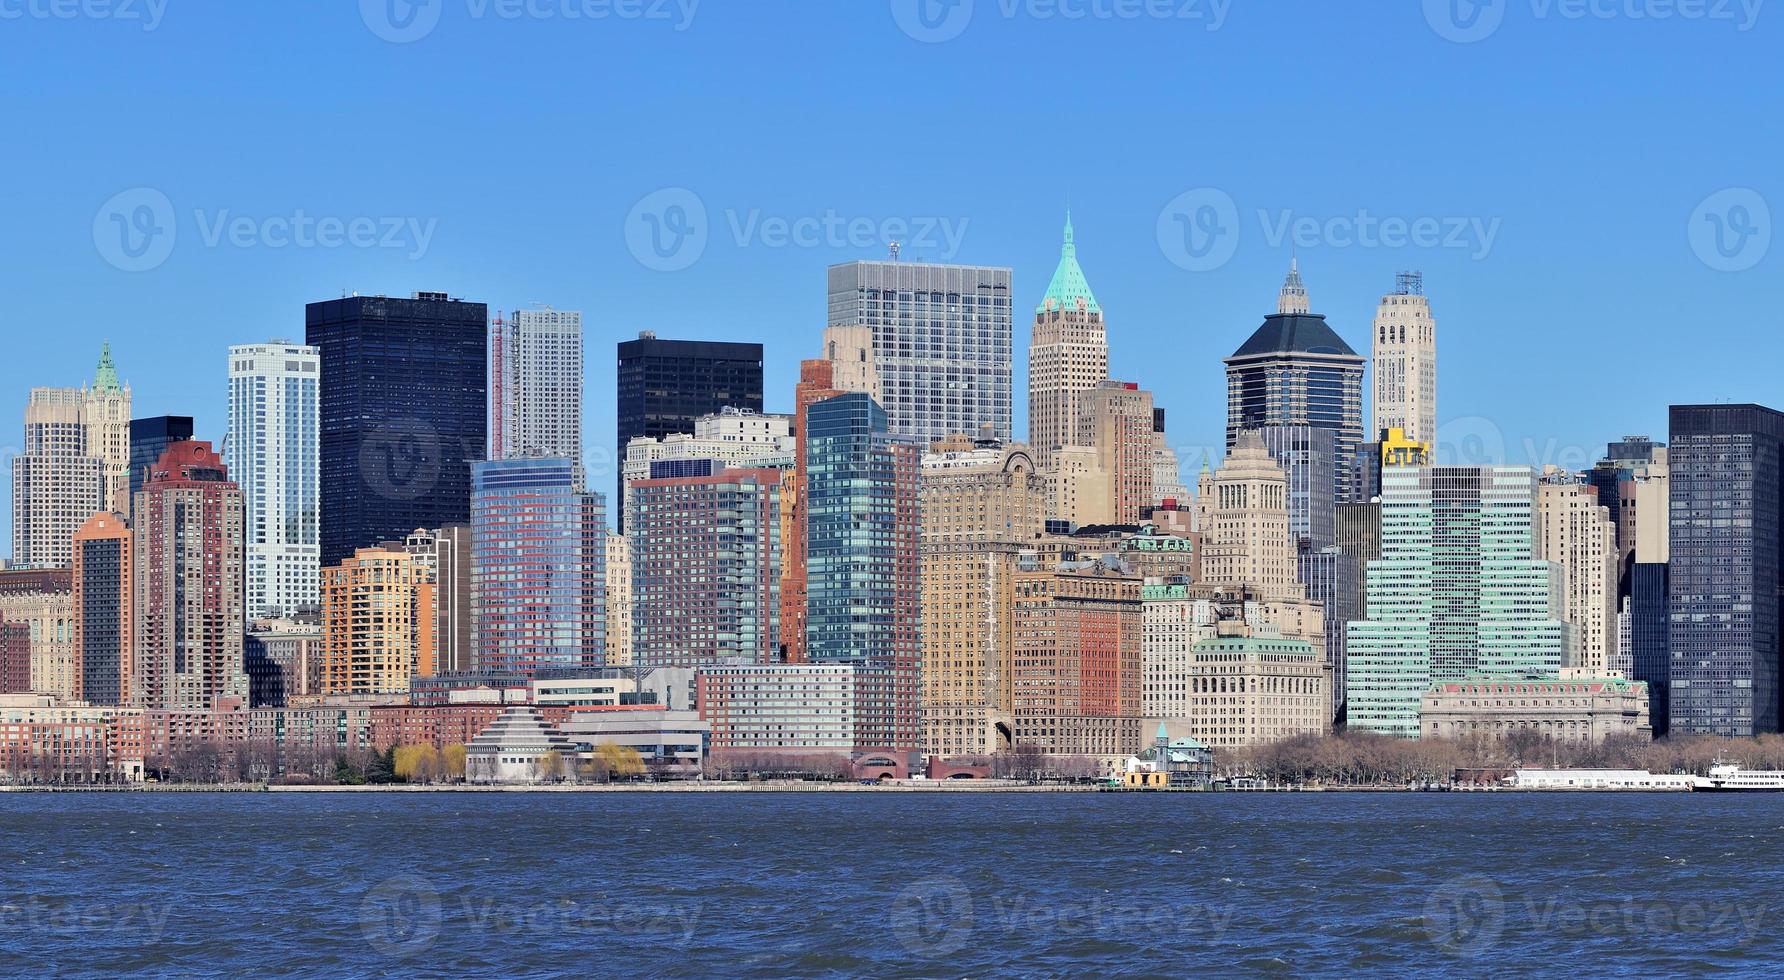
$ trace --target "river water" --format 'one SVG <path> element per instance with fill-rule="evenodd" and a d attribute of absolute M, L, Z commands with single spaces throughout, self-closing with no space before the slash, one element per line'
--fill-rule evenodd
<path fill-rule="evenodd" d="M 1415 975 L 1775 973 L 1784 915 L 1784 796 L 1555 794 L 934 794 L 887 792 L 822 794 L 0 794 L 0 943 L 9 973 L 392 975 L 396 974 L 778 976 L 1182 975 L 1186 973 Z"/>

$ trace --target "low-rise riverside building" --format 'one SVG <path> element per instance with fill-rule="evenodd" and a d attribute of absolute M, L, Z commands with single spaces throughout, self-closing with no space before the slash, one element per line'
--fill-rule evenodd
<path fill-rule="evenodd" d="M 466 780 L 474 784 L 527 784 L 575 778 L 576 747 L 564 734 L 548 723 L 538 708 L 528 705 L 513 705 L 505 708 L 493 722 L 466 744 Z"/>
<path fill-rule="evenodd" d="M 831 663 L 774 664 L 736 663 L 704 666 L 697 671 L 699 715 L 710 725 L 712 754 L 803 757 L 830 756 L 857 764 L 867 757 L 891 759 L 899 777 L 909 773 L 912 753 L 897 748 L 894 706 L 898 688 L 893 669 L 882 664 L 835 662 Z"/>
<path fill-rule="evenodd" d="M 1160 697 L 1156 705 L 1175 708 L 1158 714 L 1182 724 L 1192 738 L 1213 748 L 1238 748 L 1274 742 L 1304 735 L 1326 735 L 1331 731 L 1330 701 L 1331 667 L 1307 641 L 1271 635 L 1227 635 L 1197 641 L 1185 655 L 1160 663 L 1152 683 L 1175 693 L 1171 698 Z"/>
<path fill-rule="evenodd" d="M 1420 722 L 1424 737 L 1456 739 L 1472 736 L 1503 737 L 1518 732 L 1536 732 L 1559 741 L 1596 744 L 1612 736 L 1652 737 L 1647 684 L 1618 677 L 1567 677 L 1556 680 L 1531 680 L 1475 678 L 1437 684 L 1423 697 Z"/>

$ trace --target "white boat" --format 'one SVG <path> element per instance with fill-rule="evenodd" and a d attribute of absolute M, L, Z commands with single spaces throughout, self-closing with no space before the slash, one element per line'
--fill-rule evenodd
<path fill-rule="evenodd" d="M 1697 779 L 1695 790 L 1701 792 L 1784 792 L 1784 771 L 1771 771 L 1745 770 L 1737 763 L 1724 763 L 1719 761 L 1711 767 L 1708 777 Z"/>

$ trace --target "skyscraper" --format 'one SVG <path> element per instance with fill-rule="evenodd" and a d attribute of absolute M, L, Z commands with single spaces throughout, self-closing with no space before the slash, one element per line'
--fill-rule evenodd
<path fill-rule="evenodd" d="M 1358 495 L 1357 451 L 1363 440 L 1362 417 L 1362 385 L 1366 361 L 1332 330 L 1321 315 L 1309 315 L 1306 290 L 1294 264 L 1279 295 L 1278 312 L 1265 318 L 1264 322 L 1231 357 L 1226 358 L 1228 393 L 1227 445 L 1230 451 L 1240 430 L 1275 425 L 1307 425 L 1334 430 L 1334 497 L 1339 503 L 1355 500 Z"/>
<path fill-rule="evenodd" d="M 1350 728 L 1418 738 L 1420 701 L 1432 684 L 1480 676 L 1520 679 L 1554 678 L 1574 657 L 1573 630 L 1561 619 L 1564 606 L 1559 568 L 1539 558 L 1536 473 L 1524 466 L 1434 467 L 1388 466 L 1382 471 L 1381 556 L 1366 566 L 1367 618 L 1350 624 L 1348 636 L 1348 716 Z"/>
<path fill-rule="evenodd" d="M 1372 347 L 1374 423 L 1369 436 L 1377 437 L 1391 426 L 1401 428 L 1408 439 L 1419 442 L 1436 442 L 1436 360 L 1435 325 L 1419 272 L 1403 272 L 1397 275 L 1395 291 L 1383 297 L 1374 318 Z"/>
<path fill-rule="evenodd" d="M 693 433 L 699 418 L 718 414 L 725 408 L 745 409 L 759 413 L 763 410 L 763 348 L 761 344 L 706 341 L 662 340 L 652 331 L 641 331 L 637 339 L 618 344 L 617 393 L 617 438 L 613 451 L 622 458 L 630 441 L 640 436 L 661 439 L 676 433 Z M 624 485 L 619 484 L 615 498 L 616 528 L 624 529 Z"/>
<path fill-rule="evenodd" d="M 511 459 L 476 463 L 473 472 L 472 513 L 472 574 L 476 627 L 476 669 L 531 674 L 542 668 L 590 668 L 603 666 L 604 642 L 605 515 L 602 497 L 582 490 L 578 465 L 569 459 Z"/>
<path fill-rule="evenodd" d="M 243 562 L 244 546 L 242 494 L 207 441 L 184 441 L 169 447 L 134 501 L 135 654 L 132 693 L 139 707 L 195 711 L 212 707 L 218 698 L 237 697 L 246 705 L 250 691 L 243 661 Z"/>
<path fill-rule="evenodd" d="M 1565 473 L 1546 474 L 1539 487 L 1540 556 L 1565 570 L 1565 619 L 1575 627 L 1579 654 L 1576 662 L 1565 665 L 1584 669 L 1596 678 L 1604 676 L 1616 653 L 1616 603 L 1618 568 L 1615 530 L 1606 507 L 1600 506 L 1597 489 Z"/>
<path fill-rule="evenodd" d="M 411 530 L 469 522 L 470 463 L 487 452 L 487 307 L 424 291 L 407 299 L 358 295 L 306 306 L 306 341 L 321 352 L 321 563 L 334 566 L 361 547 L 404 538 Z"/>
<path fill-rule="evenodd" d="M 541 457 L 570 459 L 580 464 L 583 457 L 582 430 L 584 352 L 581 312 L 544 309 L 515 311 L 505 319 L 498 317 L 491 328 L 491 390 L 490 459 Z"/>
<path fill-rule="evenodd" d="M 129 494 L 132 502 L 146 480 L 150 469 L 172 443 L 192 439 L 194 432 L 193 418 L 188 416 L 172 416 L 164 415 L 130 420 L 129 426 Z"/>
<path fill-rule="evenodd" d="M 1670 480 L 1669 603 L 1671 662 L 1669 725 L 1673 733 L 1743 737 L 1780 730 L 1780 580 L 1784 557 L 1784 413 L 1753 404 L 1672 405 L 1667 466 Z"/>
<path fill-rule="evenodd" d="M 1036 311 L 1029 353 L 1029 442 L 1043 467 L 1049 464 L 1053 448 L 1074 442 L 1078 396 L 1108 379 L 1108 345 L 1103 315 L 1077 259 L 1072 224 L 1068 210 L 1059 263 Z"/>
<path fill-rule="evenodd" d="M 866 394 L 848 393 L 812 404 L 806 412 L 808 609 L 806 657 L 813 662 L 869 662 L 893 671 L 892 716 L 897 748 L 916 749 L 920 739 L 921 606 L 919 500 L 920 447 L 913 441 L 889 435 L 887 414 Z"/>
<path fill-rule="evenodd" d="M 65 568 L 70 565 L 72 536 L 90 516 L 107 508 L 105 500 L 105 462 L 89 446 L 90 431 L 84 420 L 85 393 L 79 388 L 33 388 L 25 412 L 24 451 L 13 459 L 13 564 L 20 567 Z"/>
<path fill-rule="evenodd" d="M 74 697 L 96 705 L 130 705 L 134 635 L 132 608 L 132 533 L 129 525 L 116 514 L 104 512 L 92 516 L 74 536 L 72 574 L 73 641 L 76 661 Z"/>
<path fill-rule="evenodd" d="M 727 660 L 767 663 L 776 660 L 779 643 L 781 560 L 780 469 L 718 469 L 709 465 L 707 475 L 653 477 L 632 483 L 634 510 L 627 536 L 632 566 L 631 638 L 632 662 L 639 666 L 690 667 Z"/>
<path fill-rule="evenodd" d="M 84 389 L 83 419 L 87 429 L 88 452 L 102 461 L 104 485 L 103 495 L 104 509 L 127 515 L 130 504 L 127 495 L 129 491 L 131 388 L 126 384 L 120 384 L 108 343 L 103 346 L 93 382 Z"/>
<path fill-rule="evenodd" d="M 611 667 L 629 667 L 633 665 L 633 637 L 632 568 L 630 542 L 624 535 L 609 533 L 605 540 L 605 611 L 606 615 L 605 664 Z M 778 649 L 779 636 L 771 638 L 774 645 Z"/>
<path fill-rule="evenodd" d="M 436 611 L 433 569 L 406 550 L 387 547 L 361 548 L 354 555 L 322 571 L 323 650 L 319 692 L 328 695 L 373 695 L 408 694 L 413 678 L 436 673 Z"/>
<path fill-rule="evenodd" d="M 1272 457 L 1283 470 L 1287 480 L 1287 505 L 1291 538 L 1305 542 L 1313 551 L 1335 544 L 1335 430 L 1308 425 L 1274 425 L 1258 428 L 1256 432 Z"/>
<path fill-rule="evenodd" d="M 976 435 L 984 423 L 992 424 L 992 438 L 1009 440 L 1012 427 L 1012 331 L 1011 270 L 1007 268 L 912 263 L 858 261 L 831 266 L 828 271 L 828 326 L 866 326 L 873 332 L 873 358 L 891 434 L 918 439 L 924 445 L 954 434 Z"/>
<path fill-rule="evenodd" d="M 320 609 L 320 531 L 319 392 L 320 354 L 316 348 L 276 340 L 263 344 L 239 345 L 229 348 L 229 434 L 223 456 L 228 472 L 242 490 L 246 525 L 246 619 L 279 618 Z"/>
<path fill-rule="evenodd" d="M 783 480 L 783 516 L 786 532 L 783 536 L 783 580 L 781 590 L 781 659 L 790 663 L 805 662 L 808 639 L 809 586 L 808 541 L 809 536 L 810 410 L 813 405 L 845 393 L 834 387 L 834 363 L 827 359 L 809 359 L 801 362 L 800 381 L 796 384 L 793 424 L 795 440 L 795 467 Z"/>
<path fill-rule="evenodd" d="M 475 624 L 473 615 L 471 530 L 468 524 L 455 524 L 436 529 L 416 529 L 403 541 L 403 550 L 413 557 L 427 579 L 433 582 L 435 670 L 460 672 L 471 671 L 475 665 Z"/>
<path fill-rule="evenodd" d="M 1075 399 L 1077 412 L 1073 444 L 1096 449 L 1098 468 L 1108 485 L 1108 524 L 1137 524 L 1153 502 L 1153 395 L 1136 384 L 1105 380 L 1089 390 L 1078 393 Z"/>

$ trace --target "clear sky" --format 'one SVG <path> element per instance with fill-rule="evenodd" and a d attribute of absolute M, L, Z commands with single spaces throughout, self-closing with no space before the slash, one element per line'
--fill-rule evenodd
<path fill-rule="evenodd" d="M 612 447 L 614 343 L 649 328 L 666 337 L 763 340 L 770 410 L 789 408 L 798 359 L 817 353 L 828 263 L 884 255 L 883 237 L 900 237 L 906 258 L 1013 265 L 1016 285 L 1017 429 L 1025 428 L 1027 320 L 1052 271 L 1069 199 L 1083 266 L 1108 318 L 1114 375 L 1154 389 L 1188 472 L 1224 429 L 1223 357 L 1259 325 L 1295 252 L 1317 311 L 1366 355 L 1371 314 L 1400 269 L 1422 269 L 1438 324 L 1441 435 L 1467 455 L 1582 465 L 1623 433 L 1664 434 L 1669 401 L 1750 400 L 1784 406 L 1778 359 L 1784 245 L 1770 242 L 1773 213 L 1784 214 L 1784 11 L 1745 0 L 1438 0 L 1386 3 L 1129 0 L 466 0 L 264 3 L 214 0 L 0 0 L 0 78 L 8 91 L 0 236 L 1 446 L 16 447 L 28 387 L 80 383 L 108 338 L 141 414 L 195 414 L 201 438 L 223 436 L 226 344 L 302 335 L 304 303 L 343 294 L 438 290 L 506 309 L 541 303 L 586 312 L 588 447 L 596 467 Z"/>

